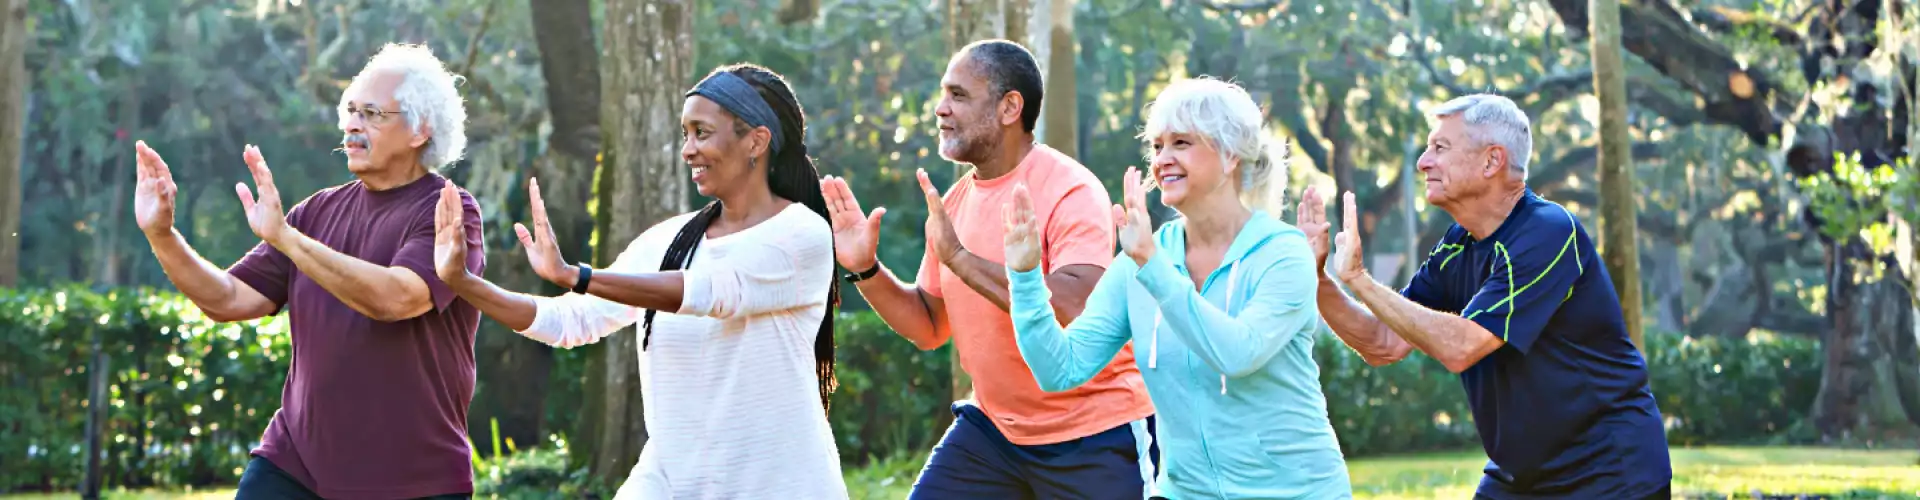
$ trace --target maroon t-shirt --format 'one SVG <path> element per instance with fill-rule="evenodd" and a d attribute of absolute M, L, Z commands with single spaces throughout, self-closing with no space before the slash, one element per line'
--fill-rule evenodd
<path fill-rule="evenodd" d="M 434 308 L 421 316 L 395 322 L 380 322 L 356 312 L 294 266 L 284 254 L 263 242 L 230 268 L 229 273 L 288 311 L 293 353 L 279 408 L 253 453 L 268 460 L 323 497 L 385 499 L 473 492 L 470 453 L 466 436 L 467 412 L 475 386 L 474 342 L 479 313 L 438 279 L 434 269 L 434 212 L 445 177 L 430 174 L 407 185 L 375 192 L 357 181 L 318 192 L 288 212 L 288 225 L 334 250 L 375 265 L 408 268 L 427 282 Z M 468 268 L 478 275 L 485 266 L 479 208 L 463 190 Z"/>

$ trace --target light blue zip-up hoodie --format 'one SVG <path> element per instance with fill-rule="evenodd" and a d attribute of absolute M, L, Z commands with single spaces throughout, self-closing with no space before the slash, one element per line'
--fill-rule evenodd
<path fill-rule="evenodd" d="M 1133 343 L 1138 364 L 1156 411 L 1162 466 L 1155 486 L 1156 494 L 1177 500 L 1201 498 L 1268 499 L 1335 499 L 1352 497 L 1349 476 L 1329 419 L 1312 350 L 1318 323 L 1314 258 L 1302 231 L 1265 213 L 1256 211 L 1228 248 L 1220 265 L 1197 292 L 1186 268 L 1185 219 L 1168 222 L 1155 234 L 1157 251 L 1142 267 L 1123 254 L 1116 257 L 1092 292 L 1081 315 L 1064 330 L 1058 324 L 1041 271 L 1009 272 L 1010 307 L 1020 351 L 1043 390 L 1058 391 L 1081 385 L 1106 365 L 1129 340 Z"/>

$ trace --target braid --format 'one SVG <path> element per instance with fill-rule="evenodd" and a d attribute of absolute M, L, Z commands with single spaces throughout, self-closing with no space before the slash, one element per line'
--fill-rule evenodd
<path fill-rule="evenodd" d="M 722 205 L 715 200 L 702 208 L 676 235 L 672 241 L 660 265 L 660 271 L 684 270 L 691 262 L 693 253 L 700 243 L 713 220 L 717 219 L 722 210 Z M 643 337 L 643 351 L 649 346 L 653 323 L 657 310 L 647 309 L 642 325 Z"/>

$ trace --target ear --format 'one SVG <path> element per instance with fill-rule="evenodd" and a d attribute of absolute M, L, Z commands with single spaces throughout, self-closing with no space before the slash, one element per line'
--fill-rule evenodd
<path fill-rule="evenodd" d="M 410 147 L 417 149 L 422 147 L 430 141 L 433 135 L 433 131 L 430 124 L 425 123 L 421 123 L 419 131 L 412 134 L 409 143 Z"/>
<path fill-rule="evenodd" d="M 1497 175 L 1504 174 L 1509 164 L 1508 152 L 1503 146 L 1497 145 L 1489 145 L 1486 151 L 1487 158 L 1481 174 L 1483 178 L 1491 178 Z"/>
<path fill-rule="evenodd" d="M 748 136 L 750 141 L 749 148 L 749 153 L 752 158 L 762 158 L 767 156 L 770 149 L 772 134 L 769 128 L 762 126 L 757 126 L 750 130 Z"/>
<path fill-rule="evenodd" d="M 1024 107 L 1024 96 L 1017 91 L 1010 91 L 1002 97 L 1001 104 L 999 111 L 999 121 L 1001 126 L 1008 126 L 1020 124 Z"/>

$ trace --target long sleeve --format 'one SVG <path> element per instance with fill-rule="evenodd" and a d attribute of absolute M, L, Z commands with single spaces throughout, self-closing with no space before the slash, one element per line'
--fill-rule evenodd
<path fill-rule="evenodd" d="M 557 297 L 537 297 L 535 319 L 527 329 L 517 332 L 526 337 L 557 347 L 570 348 L 597 342 L 602 338 L 639 321 L 644 316 L 644 310 L 590 295 L 568 293 Z M 640 250 L 654 231 L 649 231 L 632 242 L 607 269 L 624 273 L 634 273 L 655 270 L 658 266 L 646 266 Z"/>
<path fill-rule="evenodd" d="M 1083 384 L 1106 366 L 1131 337 L 1127 309 L 1127 288 L 1131 278 L 1119 259 L 1115 259 L 1091 292 L 1081 315 L 1064 329 L 1059 324 L 1050 301 L 1051 295 L 1040 267 L 1022 273 L 1009 270 L 1010 312 L 1020 353 L 1042 389 L 1051 392 L 1065 391 Z"/>
<path fill-rule="evenodd" d="M 768 220 L 772 222 L 792 225 L 781 229 L 783 236 L 773 240 L 739 241 L 723 255 L 724 265 L 694 266 L 684 272 L 682 302 L 678 314 L 726 319 L 825 304 L 833 277 L 832 231 L 818 216 L 803 209 L 786 212 L 794 215 Z"/>
<path fill-rule="evenodd" d="M 1166 252 L 1156 253 L 1138 273 L 1138 280 L 1157 301 L 1164 327 L 1192 349 L 1203 361 L 1229 377 L 1245 376 L 1260 369 L 1311 322 L 1319 320 L 1315 296 L 1317 284 L 1313 269 L 1314 259 L 1300 235 L 1290 234 L 1268 243 L 1263 250 L 1284 253 L 1275 263 L 1261 268 L 1240 269 L 1246 262 L 1234 262 L 1227 286 L 1237 288 L 1251 296 L 1237 316 L 1229 315 L 1208 301 L 1195 290 L 1191 281 L 1166 260 Z"/>

